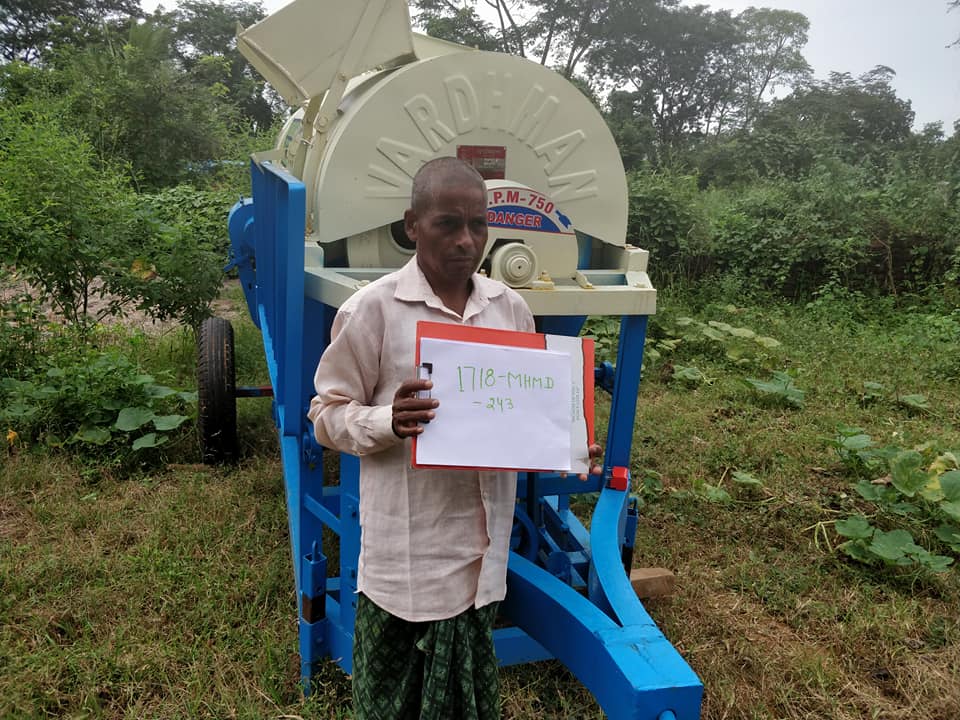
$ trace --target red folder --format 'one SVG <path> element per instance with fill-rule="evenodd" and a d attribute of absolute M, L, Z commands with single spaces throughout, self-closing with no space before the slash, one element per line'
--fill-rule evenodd
<path fill-rule="evenodd" d="M 422 339 L 428 338 L 461 342 L 545 350 L 550 350 L 550 338 L 561 338 L 567 342 L 570 338 L 563 336 L 554 336 L 542 333 L 533 333 L 424 321 L 417 322 L 415 363 L 419 369 L 421 362 L 420 352 Z M 578 338 L 582 361 L 583 373 L 582 382 L 583 416 L 586 427 L 587 445 L 594 444 L 594 341 L 590 338 Z M 420 464 L 417 460 L 417 437 L 414 435 L 412 447 L 412 467 L 423 468 L 450 467 Z M 488 467 L 477 468 L 456 466 L 463 469 L 494 470 Z M 523 472 L 524 468 L 499 468 Z"/>

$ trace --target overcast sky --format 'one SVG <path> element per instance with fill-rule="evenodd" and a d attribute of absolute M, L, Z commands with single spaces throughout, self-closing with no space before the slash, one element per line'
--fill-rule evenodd
<path fill-rule="evenodd" d="M 930 122 L 941 121 L 948 135 L 952 133 L 953 123 L 960 118 L 960 46 L 947 47 L 960 35 L 960 8 L 948 14 L 946 0 L 716 0 L 704 3 L 715 9 L 731 9 L 735 14 L 752 5 L 796 11 L 805 15 L 810 21 L 809 39 L 803 53 L 818 79 L 826 79 L 831 71 L 847 72 L 856 77 L 879 65 L 889 66 L 898 73 L 893 83 L 899 97 L 910 100 L 916 114 L 916 129 Z M 291 0 L 262 0 L 268 12 L 287 4 Z M 158 4 L 157 0 L 142 0 L 143 9 L 150 10 Z M 167 0 L 163 3 L 168 7 L 175 4 L 175 0 Z"/>
<path fill-rule="evenodd" d="M 960 119 L 960 46 L 948 47 L 960 34 L 960 9 L 947 13 L 947 0 L 753 0 L 718 0 L 707 3 L 715 9 L 729 9 L 737 13 L 752 5 L 801 12 L 811 23 L 804 55 L 818 79 L 826 79 L 830 71 L 849 72 L 855 77 L 879 65 L 887 65 L 898 73 L 893 83 L 899 97 L 911 100 L 918 129 L 928 122 L 942 121 L 948 135 L 952 133 L 953 121 Z"/>

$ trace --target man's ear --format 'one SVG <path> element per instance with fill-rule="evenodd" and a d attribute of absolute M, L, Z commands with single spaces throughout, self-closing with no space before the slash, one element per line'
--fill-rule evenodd
<path fill-rule="evenodd" d="M 406 210 L 404 213 L 404 229 L 406 234 L 410 241 L 416 243 L 417 238 L 416 237 L 417 227 L 416 229 L 417 218 L 416 214 L 412 208 Z"/>

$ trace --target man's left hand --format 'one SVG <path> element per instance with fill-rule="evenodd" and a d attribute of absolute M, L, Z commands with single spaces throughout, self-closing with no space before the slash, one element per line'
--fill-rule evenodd
<path fill-rule="evenodd" d="M 591 465 L 589 474 L 578 474 L 579 481 L 586 481 L 590 475 L 600 475 L 604 472 L 602 463 L 603 457 L 603 449 L 599 444 L 593 443 L 588 448 L 588 453 Z M 561 472 L 559 477 L 564 478 L 568 475 L 565 472 Z"/>
<path fill-rule="evenodd" d="M 595 443 L 588 447 L 588 454 L 591 462 L 590 475 L 601 475 L 603 472 L 603 449 L 599 444 Z M 588 477 L 586 474 L 581 474 L 577 477 L 582 481 L 586 481 Z"/>

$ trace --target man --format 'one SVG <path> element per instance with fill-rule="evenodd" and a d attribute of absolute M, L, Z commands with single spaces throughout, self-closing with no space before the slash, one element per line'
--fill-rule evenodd
<path fill-rule="evenodd" d="M 511 330 L 534 331 L 530 309 L 515 291 L 475 273 L 487 242 L 486 191 L 482 177 L 472 167 L 454 158 L 438 158 L 424 165 L 414 179 L 410 209 L 404 215 L 405 231 L 416 246 L 416 256 L 402 268 L 362 288 L 341 307 L 332 326 L 330 343 L 319 362 L 309 416 L 320 444 L 360 456 L 360 520 L 362 531 L 357 583 L 358 597 L 354 635 L 353 680 L 354 717 L 358 720 L 416 719 L 429 720 L 485 720 L 499 717 L 497 665 L 491 631 L 497 604 L 505 596 L 507 562 L 516 490 L 516 473 L 411 469 L 409 440 L 440 412 L 438 399 L 420 399 L 418 392 L 431 389 L 430 381 L 414 379 L 415 327 L 419 319 Z"/>

